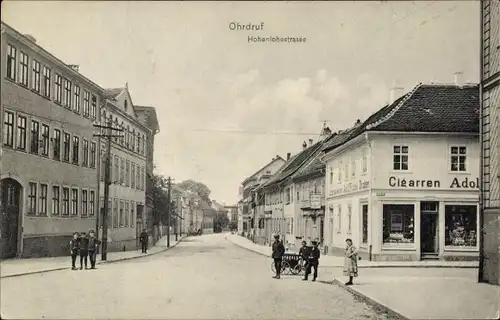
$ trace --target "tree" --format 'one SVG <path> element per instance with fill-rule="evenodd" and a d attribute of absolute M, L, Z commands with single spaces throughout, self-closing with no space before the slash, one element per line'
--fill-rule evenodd
<path fill-rule="evenodd" d="M 168 208 L 168 186 L 167 179 L 161 175 L 153 174 L 152 178 L 153 184 L 153 224 L 158 226 L 160 222 L 164 222 L 165 220 Z"/>
<path fill-rule="evenodd" d="M 205 184 L 190 179 L 182 182 L 176 185 L 179 187 L 179 188 L 190 191 L 197 194 L 199 197 L 209 205 L 211 204 L 211 200 L 210 197 L 211 191 Z"/>

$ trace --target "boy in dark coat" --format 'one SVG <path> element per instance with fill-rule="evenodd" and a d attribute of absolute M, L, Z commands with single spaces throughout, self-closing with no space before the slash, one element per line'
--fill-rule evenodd
<path fill-rule="evenodd" d="M 276 279 L 280 279 L 280 277 L 281 269 L 283 256 L 285 253 L 285 249 L 283 243 L 279 240 L 279 235 L 274 235 L 275 240 L 272 245 L 272 257 L 274 260 L 275 267 L 276 271 L 276 275 L 272 277 Z"/>
<path fill-rule="evenodd" d="M 142 249 L 142 253 L 147 253 L 148 245 L 148 235 L 146 229 L 144 229 L 141 234 L 140 237 L 141 247 Z"/>
<path fill-rule="evenodd" d="M 75 263 L 76 263 L 76 259 L 79 253 L 80 245 L 79 233 L 77 232 L 76 231 L 73 235 L 73 239 L 69 241 L 70 247 L 70 252 L 72 260 L 72 270 L 77 270 Z"/>
<path fill-rule="evenodd" d="M 82 231 L 80 238 L 80 269 L 81 271 L 83 269 L 83 265 L 85 265 L 85 269 L 88 269 L 87 265 L 87 261 L 89 252 L 89 239 L 84 231 L 83 233 Z"/>
<path fill-rule="evenodd" d="M 99 246 L 101 242 L 95 237 L 95 234 L 93 230 L 89 230 L 89 239 L 88 250 L 89 258 L 91 266 L 91 269 L 95 269 L 96 259 L 96 254 L 98 247 Z"/>
<path fill-rule="evenodd" d="M 318 273 L 319 260 L 320 256 L 320 251 L 318 247 L 318 242 L 316 241 L 312 241 L 312 243 L 313 247 L 308 251 L 308 255 L 306 269 L 305 276 L 302 280 L 307 281 L 308 277 L 311 272 L 311 268 L 314 268 L 314 272 L 312 281 L 316 281 L 316 280 Z"/>
<path fill-rule="evenodd" d="M 306 265 L 307 260 L 308 256 L 308 252 L 310 248 L 307 245 L 306 241 L 302 241 L 302 246 L 299 250 L 299 255 L 302 259 L 303 265 L 301 266 L 305 267 Z"/>

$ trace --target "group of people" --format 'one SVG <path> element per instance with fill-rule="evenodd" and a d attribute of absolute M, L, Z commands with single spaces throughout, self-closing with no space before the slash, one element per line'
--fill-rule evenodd
<path fill-rule="evenodd" d="M 312 269 L 314 269 L 312 281 L 316 281 L 318 274 L 319 260 L 321 255 L 318 246 L 319 245 L 317 241 L 311 241 L 311 246 L 307 246 L 307 242 L 303 240 L 302 245 L 299 251 L 299 255 L 304 262 L 305 272 L 304 278 L 301 280 L 307 281 Z M 358 268 L 357 264 L 358 258 L 357 250 L 351 239 L 346 239 L 345 255 L 344 264 L 343 275 L 350 279 L 344 285 L 353 285 L 353 278 L 358 276 Z M 274 262 L 276 273 L 272 278 L 280 279 L 283 257 L 286 251 L 282 241 L 280 239 L 280 235 L 274 235 L 275 240 L 272 245 L 272 256 Z"/>
<path fill-rule="evenodd" d="M 95 269 L 97 249 L 101 242 L 97 239 L 93 230 L 90 230 L 87 235 L 85 232 L 76 232 L 73 234 L 73 238 L 70 242 L 70 251 L 72 263 L 72 270 L 78 270 L 76 266 L 76 261 L 78 256 L 80 256 L 80 266 L 79 270 L 81 270 L 85 267 L 85 269 L 88 269 L 88 260 L 90 260 L 90 268 Z"/>

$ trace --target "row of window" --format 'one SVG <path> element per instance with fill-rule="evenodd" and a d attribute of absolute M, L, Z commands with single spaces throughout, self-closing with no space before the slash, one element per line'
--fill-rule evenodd
<path fill-rule="evenodd" d="M 122 120 L 120 124 L 117 116 L 114 119 L 112 114 L 109 115 L 109 118 L 107 118 L 106 111 L 103 111 L 101 118 L 104 122 L 106 118 L 108 122 L 107 125 L 112 125 L 113 127 L 122 130 L 115 133 L 121 135 L 120 137 L 114 137 L 113 140 L 115 143 L 129 150 L 139 154 L 145 156 L 146 151 L 145 149 L 146 139 L 145 135 L 140 133 L 139 131 L 134 128 L 131 129 L 129 124 L 125 128 L 125 124 Z"/>
<path fill-rule="evenodd" d="M 44 183 L 30 182 L 28 193 L 28 207 L 27 214 L 34 216 L 48 216 L 49 214 L 53 216 L 72 217 L 86 217 L 95 215 L 96 196 L 94 190 L 75 187 L 69 187 L 56 185 L 52 185 L 49 192 L 49 185 Z M 50 206 L 47 204 L 50 200 Z"/>
<path fill-rule="evenodd" d="M 110 169 L 111 181 L 114 184 L 118 184 L 127 187 L 133 188 L 144 191 L 145 189 L 145 167 L 130 161 L 130 160 L 111 154 L 111 161 L 112 161 Z M 104 164 L 101 168 L 101 173 L 100 175 L 101 181 L 104 181 L 105 173 L 105 168 Z M 101 163 L 105 163 L 106 159 L 104 155 Z"/>
<path fill-rule="evenodd" d="M 97 114 L 97 96 L 86 90 L 81 90 L 80 86 L 72 82 L 58 73 L 54 73 L 54 79 L 52 79 L 52 70 L 47 66 L 42 64 L 34 58 L 31 59 L 31 68 L 29 68 L 29 57 L 25 52 L 16 50 L 17 48 L 9 44 L 7 55 L 7 78 L 18 83 L 22 86 L 26 87 L 48 99 L 53 99 L 54 102 L 88 118 L 95 119 Z M 52 91 L 52 83 L 54 87 Z"/>
<path fill-rule="evenodd" d="M 140 203 L 123 199 L 114 198 L 108 200 L 108 206 L 107 223 L 109 228 L 131 227 L 135 227 L 136 223 L 136 212 L 139 212 L 136 207 L 140 205 Z M 102 212 L 104 209 L 104 198 L 100 198 L 101 208 Z"/>
<path fill-rule="evenodd" d="M 4 116 L 3 135 L 4 139 L 3 144 L 4 146 L 46 157 L 56 160 L 92 168 L 96 168 L 96 142 L 74 135 L 60 129 L 56 128 L 51 129 L 49 125 L 43 123 L 37 119 L 32 117 L 29 120 L 29 135 L 28 132 L 28 117 L 24 114 L 5 111 Z"/>

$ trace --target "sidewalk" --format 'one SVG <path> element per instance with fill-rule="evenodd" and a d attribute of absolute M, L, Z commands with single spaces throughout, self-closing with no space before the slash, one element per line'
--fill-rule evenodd
<path fill-rule="evenodd" d="M 71 260 L 69 256 L 63 256 L 61 257 L 35 258 L 31 259 L 17 259 L 5 260 L 0 262 L 0 278 L 4 278 L 45 272 L 68 269 L 71 269 Z M 167 237 L 163 236 L 153 247 L 149 248 L 147 254 L 142 254 L 140 250 L 127 251 L 123 252 L 109 252 L 107 255 L 107 261 L 100 261 L 100 254 L 97 255 L 97 265 L 105 263 L 110 263 L 138 258 L 153 255 L 167 250 Z M 175 241 L 175 235 L 171 235 L 170 240 L 170 249 L 179 243 L 185 236 L 181 237 L 179 236 L 177 241 Z"/>
<path fill-rule="evenodd" d="M 372 261 L 362 260 L 358 262 L 358 268 L 402 268 L 406 267 L 435 268 L 478 268 L 478 261 L 445 261 L 435 260 L 413 261 Z M 242 236 L 230 234 L 225 238 L 234 244 L 246 249 L 269 257 L 271 254 L 271 247 L 255 244 Z M 329 255 L 323 255 L 320 259 L 320 263 L 322 267 L 344 267 L 344 257 Z"/>

